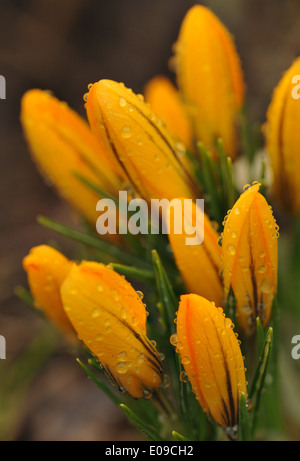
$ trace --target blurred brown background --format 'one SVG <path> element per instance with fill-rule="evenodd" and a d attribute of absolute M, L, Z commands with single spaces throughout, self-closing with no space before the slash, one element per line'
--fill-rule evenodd
<path fill-rule="evenodd" d="M 7 361 L 0 361 L 0 381 L 10 361 L 18 358 L 43 326 L 43 321 L 14 296 L 14 286 L 27 283 L 21 266 L 22 259 L 32 246 L 47 242 L 56 236 L 41 227 L 36 223 L 36 215 L 41 214 L 68 222 L 68 211 L 51 189 L 46 186 L 29 157 L 19 123 L 20 98 L 26 90 L 35 87 L 52 90 L 57 97 L 65 100 L 83 115 L 83 96 L 89 83 L 105 77 L 121 81 L 140 93 L 146 81 L 158 73 L 169 73 L 167 64 L 184 14 L 197 1 L 187 0 L 1 0 L 0 13 L 0 72 L 7 80 L 7 100 L 0 100 L 0 169 L 1 173 L 0 190 L 0 334 L 7 338 Z M 85 376 L 75 361 L 75 355 L 62 343 L 32 381 L 24 398 L 12 400 L 12 422 L 7 437 L 17 440 L 135 440 L 139 437 L 126 423 L 121 415 Z M 208 0 L 201 3 L 211 7 L 235 36 L 238 49 L 242 60 L 248 87 L 249 110 L 252 120 L 262 122 L 273 89 L 282 74 L 300 50 L 300 0 Z M 65 253 L 70 254 L 72 246 L 65 240 L 58 239 Z"/>

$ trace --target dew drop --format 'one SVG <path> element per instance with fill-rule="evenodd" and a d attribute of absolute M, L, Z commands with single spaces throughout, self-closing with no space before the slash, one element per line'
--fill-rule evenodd
<path fill-rule="evenodd" d="M 98 308 L 94 308 L 96 309 L 93 309 L 92 314 L 92 318 L 94 318 L 94 319 L 99 317 L 100 316 L 100 312 Z"/>
<path fill-rule="evenodd" d="M 262 274 L 266 271 L 266 267 L 267 266 L 263 265 L 259 267 L 258 270 L 259 273 Z"/>
<path fill-rule="evenodd" d="M 151 391 L 150 391 L 146 389 L 144 389 L 143 392 L 143 397 L 147 400 L 151 398 L 152 396 L 152 395 Z"/>
<path fill-rule="evenodd" d="M 119 102 L 120 107 L 124 108 L 125 106 L 126 108 L 127 102 L 125 99 L 126 98 L 120 97 Z"/>
<path fill-rule="evenodd" d="M 176 346 L 177 346 L 178 351 L 182 350 L 183 348 L 183 344 L 182 343 L 178 341 Z"/>
<path fill-rule="evenodd" d="M 273 289 L 273 287 L 269 280 L 268 279 L 264 279 L 261 285 L 261 291 L 266 294 L 271 293 Z"/>
<path fill-rule="evenodd" d="M 119 386 L 118 388 L 119 392 L 123 393 L 121 394 L 126 394 L 127 392 L 127 388 L 123 386 Z"/>
<path fill-rule="evenodd" d="M 171 335 L 170 339 L 170 343 L 174 346 L 176 346 L 178 342 L 178 338 L 176 333 L 175 333 Z"/>
<path fill-rule="evenodd" d="M 140 291 L 138 291 L 136 292 L 141 300 L 144 298 L 144 294 Z"/>
<path fill-rule="evenodd" d="M 229 254 L 231 255 L 235 255 L 236 253 L 236 249 L 234 245 L 228 245 L 227 249 Z"/>
<path fill-rule="evenodd" d="M 180 380 L 185 383 L 188 382 L 188 377 L 185 371 L 182 371 L 180 374 Z"/>
<path fill-rule="evenodd" d="M 142 364 L 144 362 L 145 358 L 145 354 L 143 353 L 142 353 L 138 356 L 137 362 L 139 363 L 137 364 Z"/>
<path fill-rule="evenodd" d="M 116 365 L 116 370 L 119 374 L 123 374 L 127 373 L 128 369 L 128 364 L 125 362 L 118 362 Z"/>
<path fill-rule="evenodd" d="M 127 355 L 126 351 L 124 351 L 120 352 L 117 356 L 117 358 L 121 361 L 125 361 L 126 355 Z"/>
<path fill-rule="evenodd" d="M 179 142 L 178 141 L 175 145 L 176 153 L 180 156 L 184 156 L 186 151 L 185 145 L 183 143 Z"/>
<path fill-rule="evenodd" d="M 132 133 L 131 131 L 131 127 L 129 125 L 125 125 L 125 127 L 124 125 L 121 131 L 121 134 L 122 138 L 126 139 L 131 137 Z"/>

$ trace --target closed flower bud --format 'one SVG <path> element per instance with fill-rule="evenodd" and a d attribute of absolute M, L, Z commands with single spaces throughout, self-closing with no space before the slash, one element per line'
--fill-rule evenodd
<path fill-rule="evenodd" d="M 74 330 L 67 316 L 64 311 L 60 294 L 60 288 L 68 273 L 72 266 L 72 262 L 70 261 L 59 252 L 53 248 L 46 245 L 42 245 L 37 247 L 32 248 L 30 252 L 23 260 L 23 267 L 27 274 L 29 287 L 34 299 L 34 304 L 36 308 L 40 310 L 61 330 L 69 335 L 74 336 Z"/>
<path fill-rule="evenodd" d="M 180 354 L 180 358 L 197 399 L 205 412 L 209 414 L 217 424 L 223 427 L 234 427 L 238 422 L 240 398 L 243 392 L 247 400 L 247 391 L 244 364 L 238 340 L 233 330 L 233 325 L 230 319 L 225 317 L 222 308 L 217 308 L 215 304 L 195 294 L 181 296 L 177 319 L 177 348 Z"/>
<path fill-rule="evenodd" d="M 300 211 L 300 186 L 299 179 L 300 159 L 299 155 L 300 145 L 299 133 L 300 115 L 299 87 L 300 73 L 300 58 L 298 58 L 286 72 L 275 90 L 267 114 L 267 122 L 265 126 L 266 144 L 266 148 L 270 158 L 273 172 L 273 191 L 274 195 L 283 208 L 296 213 Z"/>
<path fill-rule="evenodd" d="M 203 6 L 197 5 L 189 10 L 182 24 L 178 40 L 175 46 L 175 59 L 178 85 L 186 102 L 197 140 L 202 141 L 207 149 L 215 152 L 215 143 L 217 138 L 222 138 L 227 154 L 234 158 L 238 150 L 237 121 L 239 112 L 242 107 L 244 99 L 244 84 L 240 62 L 231 36 L 225 27 L 211 11 Z"/>
<path fill-rule="evenodd" d="M 183 142 L 188 148 L 192 149 L 192 135 L 190 122 L 187 115 L 185 106 L 182 101 L 178 91 L 167 77 L 162 76 L 158 76 L 151 79 L 147 84 L 145 88 L 145 100 L 150 104 L 151 108 L 157 116 L 165 122 L 167 128 L 176 140 Z"/>
<path fill-rule="evenodd" d="M 91 127 L 97 136 L 106 139 L 106 147 L 110 149 L 112 161 L 116 163 L 123 172 L 129 184 L 133 187 L 136 194 L 147 200 L 165 198 L 170 199 L 180 196 L 193 197 L 196 193 L 188 159 L 185 153 L 185 146 L 175 142 L 160 120 L 153 114 L 142 95 L 137 95 L 122 84 L 109 80 L 101 80 L 93 85 L 90 90 L 87 101 L 87 113 Z"/>
<path fill-rule="evenodd" d="M 159 388 L 162 380 L 162 369 L 158 353 L 153 343 L 146 336 L 146 312 L 145 307 L 137 292 L 133 288 L 124 278 L 103 264 L 91 262 L 84 262 L 79 265 L 74 264 L 62 287 L 61 291 L 64 308 L 79 337 L 102 364 L 108 375 L 121 391 L 126 392 L 134 398 L 148 397 L 153 391 Z"/>
<path fill-rule="evenodd" d="M 245 335 L 250 335 L 255 331 L 256 317 L 260 318 L 263 326 L 267 325 L 271 316 L 273 302 L 277 288 L 278 244 L 278 227 L 266 200 L 259 192 L 260 184 L 254 184 L 242 194 L 233 207 L 230 213 L 225 219 L 222 246 L 222 266 L 225 292 L 228 296 L 231 286 L 236 302 L 236 316 L 239 326 Z"/>
<path fill-rule="evenodd" d="M 169 234 L 169 241 L 172 248 L 177 266 L 185 282 L 188 291 L 192 293 L 198 294 L 216 302 L 217 305 L 223 305 L 223 286 L 220 275 L 221 265 L 221 249 L 218 243 L 219 237 L 206 214 L 193 202 L 189 208 L 185 199 L 180 199 L 181 206 L 176 213 L 171 214 Z M 180 221 L 182 232 L 176 231 L 176 224 Z"/>
<path fill-rule="evenodd" d="M 94 193 L 73 174 L 78 173 L 107 192 L 113 193 L 118 190 L 118 177 L 110 171 L 109 164 L 106 159 L 107 154 L 99 144 L 91 132 L 86 122 L 63 102 L 60 101 L 47 92 L 39 90 L 30 90 L 22 98 L 21 119 L 26 138 L 34 160 L 44 176 L 53 184 L 63 198 L 73 207 L 86 217 L 91 223 L 95 223 L 98 216 L 95 208 L 100 197 Z"/>

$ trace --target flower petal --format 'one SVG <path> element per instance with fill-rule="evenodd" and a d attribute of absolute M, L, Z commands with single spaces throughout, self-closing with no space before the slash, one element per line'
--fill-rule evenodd
<path fill-rule="evenodd" d="M 119 180 L 117 176 L 111 172 L 106 157 L 106 152 L 102 150 L 85 121 L 65 104 L 54 97 L 49 92 L 38 90 L 30 90 L 22 98 L 21 120 L 25 134 L 34 159 L 44 176 L 54 184 L 60 195 L 85 216 L 90 222 L 95 223 L 97 218 L 96 205 L 100 197 L 92 192 L 74 176 L 74 172 L 80 173 L 84 177 L 108 192 L 113 193 L 117 192 Z"/>
<path fill-rule="evenodd" d="M 259 316 L 264 326 L 270 321 L 273 301 L 277 288 L 278 244 L 277 240 L 278 234 L 278 227 L 266 200 L 259 192 L 260 184 L 255 184 L 244 192 L 236 202 L 225 222 L 222 246 L 223 273 L 225 292 L 228 296 L 230 287 L 232 287 L 236 300 L 237 318 L 240 326 L 245 334 L 251 335 L 255 328 L 255 318 Z"/>
<path fill-rule="evenodd" d="M 146 311 L 143 302 L 129 283 L 121 276 L 108 267 L 98 263 L 90 262 L 84 262 L 79 265 L 74 264 L 62 287 L 61 292 L 64 308 L 79 337 L 100 361 L 114 383 L 134 397 L 139 398 L 156 389 L 160 386 L 162 377 L 162 370 L 157 351 L 146 335 Z"/>
<path fill-rule="evenodd" d="M 210 414 L 213 419 L 220 425 L 224 427 L 233 427 L 238 423 L 239 403 L 242 393 L 247 394 L 244 364 L 238 341 L 234 332 L 231 320 L 225 317 L 223 310 L 204 298 L 194 294 L 181 296 L 177 319 L 177 336 L 178 340 L 177 347 L 180 353 L 180 357 L 197 398 L 204 411 Z"/>
<path fill-rule="evenodd" d="M 34 298 L 34 303 L 36 308 L 41 310 L 58 328 L 69 335 L 74 336 L 74 330 L 69 320 L 64 311 L 60 294 L 60 288 L 72 266 L 72 262 L 67 259 L 59 252 L 53 248 L 46 245 L 42 245 L 37 247 L 32 248 L 30 252 L 23 260 L 23 267 L 27 274 L 30 290 Z"/>
<path fill-rule="evenodd" d="M 163 198 L 170 199 L 181 196 L 193 197 L 197 192 L 192 178 L 193 174 L 182 143 L 177 144 L 170 135 L 161 122 L 152 112 L 141 95 L 136 95 L 122 84 L 109 80 L 101 80 L 91 87 L 87 101 L 87 113 L 92 128 L 96 135 L 106 138 L 106 143 L 110 150 L 113 161 L 123 170 L 128 182 L 139 196 L 149 200 L 153 198 Z"/>
<path fill-rule="evenodd" d="M 232 158 L 236 157 L 238 144 L 236 127 L 238 112 L 241 108 L 244 100 L 244 82 L 240 62 L 232 38 L 226 28 L 210 10 L 197 4 L 189 10 L 182 24 L 178 40 L 175 46 L 176 57 L 177 79 L 179 88 L 187 105 L 193 125 L 197 139 L 203 142 L 207 149 L 214 151 L 216 138 L 221 137 L 227 152 Z"/>

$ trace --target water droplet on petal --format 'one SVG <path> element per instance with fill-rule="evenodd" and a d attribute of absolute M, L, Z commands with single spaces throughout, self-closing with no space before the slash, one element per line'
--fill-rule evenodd
<path fill-rule="evenodd" d="M 124 125 L 121 131 L 121 134 L 122 138 L 126 139 L 131 137 L 132 133 L 131 131 L 131 127 L 129 125 L 125 125 L 125 127 Z"/>
<path fill-rule="evenodd" d="M 273 286 L 268 279 L 264 279 L 261 285 L 261 291 L 266 294 L 271 293 L 273 290 Z"/>
<path fill-rule="evenodd" d="M 100 312 L 98 308 L 94 308 L 96 309 L 93 309 L 92 314 L 92 318 L 98 318 L 100 316 Z"/>
<path fill-rule="evenodd" d="M 178 342 L 178 338 L 176 333 L 175 333 L 171 335 L 170 339 L 170 343 L 174 346 L 176 346 Z"/>
<path fill-rule="evenodd" d="M 127 103 L 126 99 L 122 97 L 120 97 L 119 102 L 120 107 L 126 107 Z"/>
<path fill-rule="evenodd" d="M 227 249 L 229 254 L 231 255 L 235 255 L 236 253 L 236 249 L 234 245 L 228 245 Z"/>

